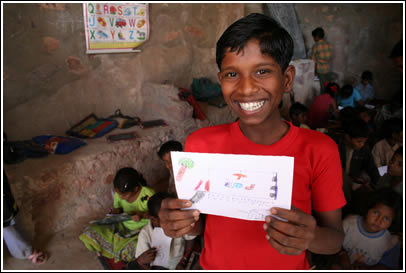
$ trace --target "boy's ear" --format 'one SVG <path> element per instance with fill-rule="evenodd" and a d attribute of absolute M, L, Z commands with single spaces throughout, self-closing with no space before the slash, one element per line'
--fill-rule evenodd
<path fill-rule="evenodd" d="M 217 74 L 218 80 L 221 84 L 221 72 L 220 70 Z"/>
<path fill-rule="evenodd" d="M 285 78 L 284 87 L 284 92 L 288 92 L 287 93 L 291 91 L 293 86 L 294 81 L 296 72 L 295 68 L 293 65 L 289 65 L 286 69 L 284 73 L 284 80 Z"/>

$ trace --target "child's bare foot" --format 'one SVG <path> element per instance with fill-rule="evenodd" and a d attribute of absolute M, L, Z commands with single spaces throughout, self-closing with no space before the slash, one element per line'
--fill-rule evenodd
<path fill-rule="evenodd" d="M 48 259 L 48 255 L 44 252 L 43 251 L 34 249 L 32 255 L 31 254 L 28 258 L 33 264 L 38 265 L 44 264 L 47 260 Z"/>

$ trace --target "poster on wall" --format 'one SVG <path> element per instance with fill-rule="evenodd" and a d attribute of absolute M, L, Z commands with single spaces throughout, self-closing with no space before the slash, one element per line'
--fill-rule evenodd
<path fill-rule="evenodd" d="M 136 48 L 149 39 L 149 12 L 147 3 L 92 3 L 83 3 L 83 8 L 86 42 L 86 54 L 106 53 L 140 52 Z"/>

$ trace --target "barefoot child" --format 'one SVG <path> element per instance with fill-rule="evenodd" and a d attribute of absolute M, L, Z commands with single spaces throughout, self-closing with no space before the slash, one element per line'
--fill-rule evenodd
<path fill-rule="evenodd" d="M 221 84 L 223 95 L 228 105 L 238 116 L 238 120 L 233 123 L 202 128 L 188 136 L 185 143 L 185 152 L 287 156 L 294 157 L 294 167 L 291 210 L 274 207 L 269 209 L 269 213 L 288 220 L 284 222 L 268 215 L 265 221 L 250 221 L 207 214 L 204 218 L 198 210 L 180 210 L 192 206 L 191 201 L 171 198 L 163 200 L 159 216 L 161 226 L 167 235 L 175 238 L 187 235 L 204 235 L 204 246 L 200 261 L 204 270 L 297 270 L 310 268 L 305 255 L 305 249 L 316 253 L 333 254 L 340 250 L 343 237 L 341 218 L 341 208 L 345 203 L 342 187 L 342 176 L 338 148 L 328 136 L 315 131 L 296 127 L 289 122 L 283 121 L 278 108 L 284 93 L 291 90 L 295 75 L 295 68 L 289 64 L 293 53 L 293 41 L 290 35 L 273 19 L 262 14 L 251 14 L 232 24 L 223 34 L 217 43 L 216 58 L 219 69 L 218 78 Z"/>
<path fill-rule="evenodd" d="M 154 190 L 146 186 L 146 182 L 142 175 L 132 168 L 122 168 L 117 173 L 114 179 L 114 207 L 112 214 L 126 213 L 132 216 L 132 220 L 126 221 L 111 225 L 100 225 L 92 224 L 86 228 L 79 238 L 89 250 L 95 252 L 98 256 L 100 255 L 110 259 L 114 259 L 115 262 L 122 261 L 128 262 L 135 259 L 135 251 L 139 232 L 148 222 L 148 209 L 147 204 L 150 197 L 155 194 Z"/>

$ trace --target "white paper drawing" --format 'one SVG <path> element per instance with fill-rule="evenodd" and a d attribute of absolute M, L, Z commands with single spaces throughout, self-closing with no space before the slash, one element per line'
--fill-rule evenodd
<path fill-rule="evenodd" d="M 172 164 L 178 198 L 191 200 L 193 204 L 192 209 L 198 209 L 203 213 L 250 220 L 263 221 L 273 207 L 280 207 L 290 209 L 291 203 L 294 158 L 283 156 L 263 156 L 197 153 L 177 152 L 171 152 Z"/>
<path fill-rule="evenodd" d="M 163 229 L 159 227 L 157 227 L 153 229 L 152 236 L 151 234 L 152 240 L 151 245 L 156 248 L 157 252 L 156 257 L 152 263 L 151 262 L 151 266 L 154 265 L 161 266 L 167 268 L 169 267 L 169 262 L 170 246 L 172 238 L 169 237 L 165 235 Z"/>

